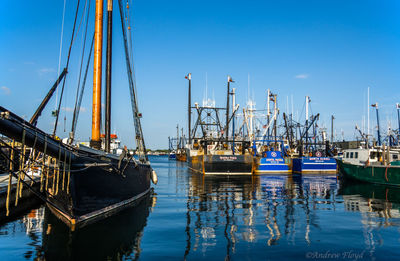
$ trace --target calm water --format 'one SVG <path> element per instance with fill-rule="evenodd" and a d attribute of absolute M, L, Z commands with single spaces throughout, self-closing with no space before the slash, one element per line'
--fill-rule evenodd
<path fill-rule="evenodd" d="M 130 260 L 134 259 L 151 260 L 197 260 L 201 259 L 218 260 L 287 260 L 291 259 L 316 260 L 396 260 L 400 252 L 400 189 L 364 184 L 344 183 L 337 180 L 335 176 L 303 175 L 283 175 L 248 177 L 204 177 L 189 171 L 184 163 L 170 161 L 165 157 L 152 157 L 151 161 L 158 174 L 159 184 L 154 187 L 154 192 L 136 207 L 128 209 L 108 219 L 72 232 L 43 206 L 13 222 L 0 225 L 0 260 L 20 260 L 27 259 L 50 260 Z"/>

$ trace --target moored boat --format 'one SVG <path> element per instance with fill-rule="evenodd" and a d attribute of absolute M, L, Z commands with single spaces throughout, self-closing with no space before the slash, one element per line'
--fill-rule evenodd
<path fill-rule="evenodd" d="M 343 157 L 337 160 L 340 173 L 346 177 L 361 181 L 372 183 L 390 185 L 400 186 L 400 167 L 398 159 L 399 159 L 399 151 L 396 150 L 392 151 L 388 150 L 386 151 L 379 148 L 362 148 L 358 149 L 343 150 Z"/>
<path fill-rule="evenodd" d="M 251 175 L 253 171 L 253 159 L 250 154 L 242 155 L 233 155 L 230 153 L 226 155 L 222 154 L 218 155 L 203 154 L 193 155 L 189 158 L 189 165 L 192 170 L 206 175 Z"/>
<path fill-rule="evenodd" d="M 302 132 L 300 128 L 300 137 L 297 150 L 299 152 L 298 156 L 294 156 L 292 160 L 292 166 L 293 173 L 310 173 L 333 174 L 337 174 L 337 163 L 329 147 L 329 143 L 326 137 L 326 132 L 323 128 L 320 135 L 317 134 L 317 129 L 318 127 L 317 122 L 319 118 L 319 113 L 309 116 L 309 104 L 311 100 L 309 96 L 305 96 L 305 105 L 306 113 L 305 124 Z M 318 136 L 321 136 L 322 140 L 317 143 Z M 312 133 L 309 133 L 310 129 Z"/>
<path fill-rule="evenodd" d="M 331 157 L 301 157 L 297 158 L 293 158 L 292 160 L 293 166 L 293 172 L 296 173 L 322 173 L 333 174 L 337 173 L 337 164 L 335 159 Z"/>
<path fill-rule="evenodd" d="M 121 19 L 122 31 L 124 40 L 125 56 L 129 85 L 137 151 L 137 158 L 129 153 L 126 147 L 120 152 L 111 146 L 113 137 L 110 132 L 111 120 L 111 69 L 112 1 L 108 0 L 107 11 L 107 45 L 105 134 L 102 140 L 100 133 L 101 111 L 102 47 L 103 1 L 96 0 L 96 13 L 95 34 L 93 43 L 94 51 L 93 95 L 92 134 L 90 147 L 75 143 L 74 134 L 79 110 L 81 98 L 75 103 L 73 124 L 69 139 L 63 141 L 56 137 L 56 130 L 60 109 L 55 111 L 56 122 L 52 136 L 36 127 L 37 120 L 63 77 L 64 81 L 59 103 L 60 107 L 65 81 L 65 75 L 68 70 L 68 63 L 56 83 L 51 89 L 29 122 L 23 119 L 5 108 L 0 107 L 0 133 L 22 144 L 23 152 L 21 156 L 24 160 L 18 166 L 13 158 L 14 152 L 6 159 L 11 162 L 10 173 L 44 200 L 55 215 L 72 227 L 84 225 L 90 222 L 106 217 L 139 200 L 149 193 L 151 177 L 155 183 L 155 174 L 150 165 L 147 155 L 140 121 L 141 115 L 138 110 L 137 99 L 127 41 L 127 28 L 124 19 L 122 2 L 118 0 Z M 40 191 L 35 189 L 21 178 L 27 174 L 26 169 L 41 168 Z M 29 148 L 32 152 L 26 161 L 25 148 Z M 89 65 L 91 50 L 87 60 Z"/>
<path fill-rule="evenodd" d="M 168 159 L 173 160 L 177 159 L 176 158 L 176 155 L 175 151 L 171 151 L 168 155 Z"/>
<path fill-rule="evenodd" d="M 227 104 L 226 108 L 219 108 L 215 106 L 215 102 L 207 98 L 200 107 L 197 102 L 193 108 L 191 105 L 191 73 L 184 77 L 189 80 L 188 105 L 188 139 L 185 145 L 186 153 L 186 159 L 189 164 L 189 168 L 196 172 L 206 175 L 251 175 L 253 172 L 253 158 L 249 151 L 250 141 L 242 137 L 235 136 L 234 117 L 239 107 L 235 102 L 235 90 L 230 90 L 230 85 L 233 81 L 228 75 L 227 88 Z M 191 129 L 191 110 L 196 109 L 198 116 L 195 125 Z M 219 111 L 225 111 L 226 121 L 224 125 L 220 120 Z M 229 136 L 229 129 L 231 126 L 233 130 L 233 134 Z M 230 96 L 232 96 L 232 108 L 230 106 Z M 230 114 L 230 109 L 232 109 L 232 114 Z"/>
<path fill-rule="evenodd" d="M 255 173 L 258 174 L 281 173 L 292 173 L 292 171 L 290 165 L 285 159 L 280 151 L 268 151 L 263 153 L 262 152 L 262 156 L 256 158 L 256 168 Z"/>

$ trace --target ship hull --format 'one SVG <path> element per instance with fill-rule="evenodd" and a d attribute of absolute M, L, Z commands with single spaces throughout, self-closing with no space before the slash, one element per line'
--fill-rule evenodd
<path fill-rule="evenodd" d="M 292 159 L 293 165 L 293 173 L 320 173 L 333 174 L 337 173 L 337 164 L 334 158 L 326 157 L 302 157 L 300 158 L 294 158 Z"/>
<path fill-rule="evenodd" d="M 191 169 L 197 172 L 207 175 L 251 175 L 253 171 L 253 161 L 251 155 L 198 155 L 189 157 L 189 164 Z"/>
<path fill-rule="evenodd" d="M 177 153 L 176 155 L 176 159 L 177 161 L 186 162 L 187 160 L 187 156 L 185 152 L 183 153 Z"/>
<path fill-rule="evenodd" d="M 269 151 L 265 153 L 263 153 L 263 157 L 257 157 L 255 158 L 256 164 L 255 173 L 258 174 L 275 174 L 280 173 L 285 174 L 292 173 L 291 167 L 289 163 L 282 156 L 281 152 L 277 151 Z"/>
<path fill-rule="evenodd" d="M 257 159 L 257 167 L 255 171 L 256 174 L 274 174 L 279 173 L 288 174 L 292 173 L 292 171 L 289 164 L 285 163 L 285 161 L 267 161 L 266 159 L 262 158 L 261 159 Z"/>
<path fill-rule="evenodd" d="M 345 163 L 341 160 L 338 160 L 339 170 L 344 176 L 353 179 L 365 182 L 388 185 L 400 186 L 400 166 L 370 166 L 356 165 Z"/>
<path fill-rule="evenodd" d="M 101 160 L 93 162 L 92 158 L 82 157 L 75 160 L 71 167 L 70 184 L 67 183 L 68 179 L 61 174 L 50 182 L 48 188 L 48 204 L 53 212 L 70 226 L 80 226 L 108 216 L 135 202 L 148 193 L 150 189 L 150 177 L 151 169 L 149 164 L 139 164 L 124 160 L 119 164 L 123 167 L 119 170 L 117 168 L 119 161 L 111 157 L 105 157 Z M 108 165 L 91 167 L 81 170 L 77 169 L 74 165 L 79 166 L 88 165 L 103 164 L 108 161 Z M 64 190 L 62 184 L 65 184 Z"/>
<path fill-rule="evenodd" d="M 123 158 L 97 150 L 86 147 L 73 147 L 65 144 L 42 131 L 11 112 L 0 106 L 0 133 L 18 142 L 24 141 L 25 145 L 44 154 L 49 161 L 45 168 L 41 182 L 41 186 L 46 194 L 46 203 L 50 206 L 54 213 L 69 225 L 75 226 L 99 218 L 106 217 L 146 195 L 150 189 L 151 165 L 147 162 L 143 163 L 136 160 L 127 155 Z M 36 190 L 31 186 L 31 190 Z M 39 191 L 35 192 L 40 195 Z"/>
<path fill-rule="evenodd" d="M 43 234 L 42 239 L 43 253 L 46 260 L 120 260 L 126 258 L 130 252 L 127 255 L 126 247 L 128 246 L 134 249 L 138 249 L 140 244 L 143 233 L 142 232 L 150 212 L 149 210 L 153 201 L 151 195 L 149 193 L 134 205 L 109 218 L 100 221 L 95 224 L 89 225 L 72 233 L 69 230 L 57 217 L 46 211 L 44 221 L 44 228 L 51 227 L 51 233 Z"/>

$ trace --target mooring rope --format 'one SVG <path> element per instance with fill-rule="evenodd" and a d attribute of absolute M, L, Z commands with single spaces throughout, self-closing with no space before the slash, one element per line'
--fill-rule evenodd
<path fill-rule="evenodd" d="M 15 140 L 13 140 L 12 143 L 12 149 L 10 152 L 11 156 L 10 154 L 11 160 L 9 166 L 9 177 L 7 190 L 6 207 L 6 216 L 10 215 L 9 214 L 9 206 L 10 196 L 12 181 L 12 174 L 11 174 L 14 170 L 13 171 L 14 167 L 13 161 L 14 155 Z"/>
<path fill-rule="evenodd" d="M 30 185 L 23 179 L 21 179 L 20 182 L 22 183 L 21 186 L 24 185 L 29 189 L 38 197 L 45 202 L 51 205 L 60 211 L 62 211 L 59 207 L 52 202 L 48 200 L 44 197 L 38 192 L 34 189 L 33 189 L 31 185 Z M 13 159 L 4 152 L 1 149 L 0 152 L 10 163 L 11 164 L 15 165 L 15 160 Z M 19 179 L 20 175 L 15 174 L 14 171 L 10 171 L 9 174 L 10 174 L 17 179 Z M 33 182 L 36 183 L 38 183 L 28 175 L 24 175 Z M 22 169 L 21 168 L 18 172 L 18 173 L 22 172 L 26 172 Z M 16 192 L 16 197 L 18 197 L 18 189 Z M 52 198 L 56 201 L 61 202 L 55 198 Z M 48 194 L 47 190 L 46 193 L 47 194 Z M 8 210 L 7 213 L 8 215 Z"/>
<path fill-rule="evenodd" d="M 25 159 L 24 158 L 24 154 L 25 140 L 25 136 L 26 132 L 24 127 L 22 134 L 22 154 L 20 153 L 19 171 L 16 191 L 16 195 L 15 206 L 17 206 L 18 202 L 18 200 L 20 192 L 20 185 L 21 175 L 20 171 L 23 170 L 23 163 Z"/>
<path fill-rule="evenodd" d="M 41 176 L 40 181 L 40 192 L 43 192 L 43 182 L 44 174 L 46 171 L 45 161 L 46 157 L 47 147 L 47 136 L 45 136 L 44 150 L 42 158 Z"/>

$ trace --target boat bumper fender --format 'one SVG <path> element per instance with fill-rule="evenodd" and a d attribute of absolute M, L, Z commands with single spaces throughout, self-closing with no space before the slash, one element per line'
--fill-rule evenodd
<path fill-rule="evenodd" d="M 151 179 L 154 185 L 155 183 L 155 186 L 158 182 L 158 178 L 156 173 L 153 169 L 151 172 Z"/>

